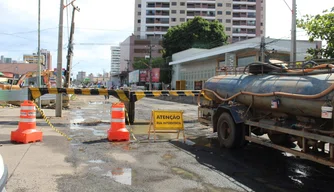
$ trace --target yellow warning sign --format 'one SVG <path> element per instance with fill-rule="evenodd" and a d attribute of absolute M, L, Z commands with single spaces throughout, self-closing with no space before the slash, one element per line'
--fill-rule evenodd
<path fill-rule="evenodd" d="M 155 134 L 156 132 L 161 133 L 178 133 L 177 138 L 178 140 L 179 138 L 180 131 L 183 131 L 183 136 L 185 141 L 184 126 L 183 115 L 183 111 L 172 111 L 156 110 L 152 111 L 152 112 L 148 135 L 148 140 L 150 136 L 151 131 L 152 132 L 154 133 L 154 140 L 156 140 L 156 136 Z M 150 129 L 153 128 L 153 130 Z"/>
<path fill-rule="evenodd" d="M 183 120 L 183 111 L 152 111 L 153 116 L 153 120 L 154 128 L 157 130 L 182 130 L 184 129 Z"/>

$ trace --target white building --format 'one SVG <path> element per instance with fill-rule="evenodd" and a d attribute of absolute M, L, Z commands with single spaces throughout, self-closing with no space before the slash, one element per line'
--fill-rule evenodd
<path fill-rule="evenodd" d="M 197 83 L 201 81 L 203 85 L 205 81 L 218 74 L 220 69 L 223 68 L 227 69 L 228 73 L 243 72 L 244 67 L 253 62 L 261 60 L 260 55 L 261 55 L 260 50 L 261 37 L 251 39 L 211 49 L 190 49 L 174 54 L 170 63 L 173 67 L 172 88 L 176 88 L 176 81 L 184 80 L 186 84 L 186 89 L 191 90 L 195 89 L 195 82 Z M 265 43 L 266 52 L 265 50 L 266 59 L 275 59 L 288 62 L 290 58 L 290 48 L 291 40 L 286 40 L 266 38 Z M 321 42 L 297 41 L 297 61 L 303 61 L 307 55 L 307 50 L 310 48 L 321 48 Z"/>
<path fill-rule="evenodd" d="M 117 85 L 119 84 L 119 80 L 118 76 L 115 75 L 120 74 L 121 70 L 120 71 L 121 57 L 120 47 L 118 46 L 111 46 L 111 62 L 110 75 L 110 79 L 113 85 Z"/>
<path fill-rule="evenodd" d="M 166 33 L 169 28 L 180 24 L 194 18 L 196 16 L 200 16 L 210 21 L 217 20 L 225 26 L 226 34 L 231 37 L 231 41 L 235 42 L 259 36 L 265 35 L 265 0 L 135 0 L 135 16 L 134 25 L 135 35 L 144 38 L 161 37 Z"/>
<path fill-rule="evenodd" d="M 112 74 L 116 74 L 120 73 L 120 47 L 112 46 L 111 49 L 111 64 L 110 73 Z"/>

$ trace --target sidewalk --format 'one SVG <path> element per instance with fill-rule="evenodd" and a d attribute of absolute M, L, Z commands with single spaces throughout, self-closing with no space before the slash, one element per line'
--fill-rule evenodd
<path fill-rule="evenodd" d="M 29 144 L 14 144 L 10 142 L 10 137 L 11 131 L 15 131 L 17 128 L 19 120 L 20 108 L 0 108 L 0 152 L 4 159 L 5 164 L 7 164 L 9 172 L 9 179 L 6 187 L 8 192 L 13 191 L 57 191 L 57 182 L 56 182 L 58 175 L 69 174 L 73 174 L 75 169 L 71 164 L 67 163 L 65 158 L 69 151 L 69 142 L 63 137 L 50 128 L 45 122 L 44 119 L 37 119 L 37 129 L 43 131 L 43 141 Z M 50 109 L 46 109 L 45 112 L 47 116 L 51 116 L 50 122 L 64 125 L 70 123 L 66 116 L 69 111 L 63 111 L 63 117 L 56 119 L 54 110 Z"/>

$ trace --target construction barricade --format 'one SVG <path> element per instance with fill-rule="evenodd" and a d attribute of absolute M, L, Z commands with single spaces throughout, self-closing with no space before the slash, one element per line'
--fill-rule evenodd
<path fill-rule="evenodd" d="M 113 103 L 111 107 L 111 121 L 110 128 L 108 131 L 108 140 L 111 141 L 129 141 L 130 137 L 130 133 L 129 132 L 126 128 L 125 121 L 125 107 L 124 103 Z"/>
<path fill-rule="evenodd" d="M 20 121 L 18 125 L 18 129 L 16 131 L 12 131 L 11 134 L 11 141 L 13 142 L 22 143 L 26 144 L 27 143 L 42 141 L 42 132 L 37 130 L 36 129 L 36 110 L 35 105 L 32 101 L 28 101 L 26 100 L 21 104 L 20 117 Z"/>

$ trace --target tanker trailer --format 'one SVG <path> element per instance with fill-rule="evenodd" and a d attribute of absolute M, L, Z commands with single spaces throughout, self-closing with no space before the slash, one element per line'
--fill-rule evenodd
<path fill-rule="evenodd" d="M 334 122 L 333 117 L 334 91 L 334 66 L 330 64 L 314 65 L 310 68 L 298 69 L 288 69 L 270 64 L 260 63 L 253 63 L 246 67 L 244 73 L 240 75 L 222 75 L 213 77 L 206 82 L 202 91 L 203 95 L 210 101 L 205 103 L 200 103 L 199 110 L 199 121 L 213 126 L 213 130 L 218 133 L 218 139 L 221 147 L 232 148 L 238 148 L 243 146 L 248 142 L 252 142 L 260 144 L 293 154 L 297 156 L 318 162 L 330 166 L 334 166 Z"/>

